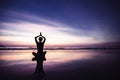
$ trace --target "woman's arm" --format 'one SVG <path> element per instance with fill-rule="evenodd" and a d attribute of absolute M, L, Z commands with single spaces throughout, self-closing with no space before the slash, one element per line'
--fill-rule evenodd
<path fill-rule="evenodd" d="M 45 43 L 46 39 L 44 36 L 42 36 L 44 40 L 43 39 L 43 43 Z"/>
<path fill-rule="evenodd" d="M 36 36 L 35 38 L 35 42 L 38 43 L 37 38 L 40 36 Z"/>

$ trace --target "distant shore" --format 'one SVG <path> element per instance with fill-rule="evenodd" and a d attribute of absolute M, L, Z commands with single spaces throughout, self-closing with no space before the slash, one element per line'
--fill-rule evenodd
<path fill-rule="evenodd" d="M 106 48 L 102 47 L 104 48 L 99 47 L 101 48 L 96 47 L 92 47 L 88 48 L 90 47 L 82 48 L 78 48 L 80 47 L 74 48 L 70 48 L 72 47 L 68 48 L 46 48 L 43 50 L 87 50 L 85 49 L 92 50 L 120 50 L 120 48 L 115 48 L 117 47 L 113 48 L 107 48 L 105 47 Z M 0 50 L 36 50 L 36 48 L 24 47 L 0 47 Z"/>

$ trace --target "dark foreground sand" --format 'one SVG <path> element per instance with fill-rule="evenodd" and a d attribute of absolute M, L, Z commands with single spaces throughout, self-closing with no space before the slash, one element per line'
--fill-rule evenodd
<path fill-rule="evenodd" d="M 120 66 L 119 67 L 120 62 L 119 64 L 120 55 L 120 51 L 116 50 L 118 51 L 111 51 L 107 53 L 106 54 L 110 53 L 109 54 L 107 58 L 103 58 L 99 59 L 96 58 L 96 60 L 77 60 L 72 62 L 64 63 L 60 65 L 56 66 L 51 69 L 46 69 L 46 67 L 44 67 L 44 70 L 46 74 L 44 78 L 42 79 L 45 80 L 120 80 L 119 72 Z M 34 71 L 34 70 L 35 69 L 31 68 L 26 69 L 26 67 L 29 65 L 27 64 L 25 65 L 17 65 L 13 67 L 14 66 L 4 67 L 0 67 L 0 80 L 33 80 L 32 76 Z M 30 64 L 29 66 L 31 66 Z"/>

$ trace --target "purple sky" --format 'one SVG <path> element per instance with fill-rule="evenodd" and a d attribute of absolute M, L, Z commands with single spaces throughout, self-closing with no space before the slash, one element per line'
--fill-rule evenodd
<path fill-rule="evenodd" d="M 46 45 L 69 45 L 88 44 L 93 44 L 107 42 L 114 42 L 119 41 L 120 37 L 119 36 L 119 29 L 120 31 L 119 22 L 120 21 L 119 14 L 120 14 L 119 7 L 119 2 L 116 1 L 118 0 L 1 0 L 0 3 L 0 44 L 3 45 L 28 45 L 30 46 L 35 44 L 34 39 L 35 36 L 39 35 L 39 32 L 42 32 L 45 37 L 47 38 Z"/>

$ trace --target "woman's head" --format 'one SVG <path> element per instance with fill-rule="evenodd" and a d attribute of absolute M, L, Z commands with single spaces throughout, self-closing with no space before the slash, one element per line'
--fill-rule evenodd
<path fill-rule="evenodd" d="M 43 39 L 42 37 L 39 37 L 39 38 L 40 43 Z"/>

